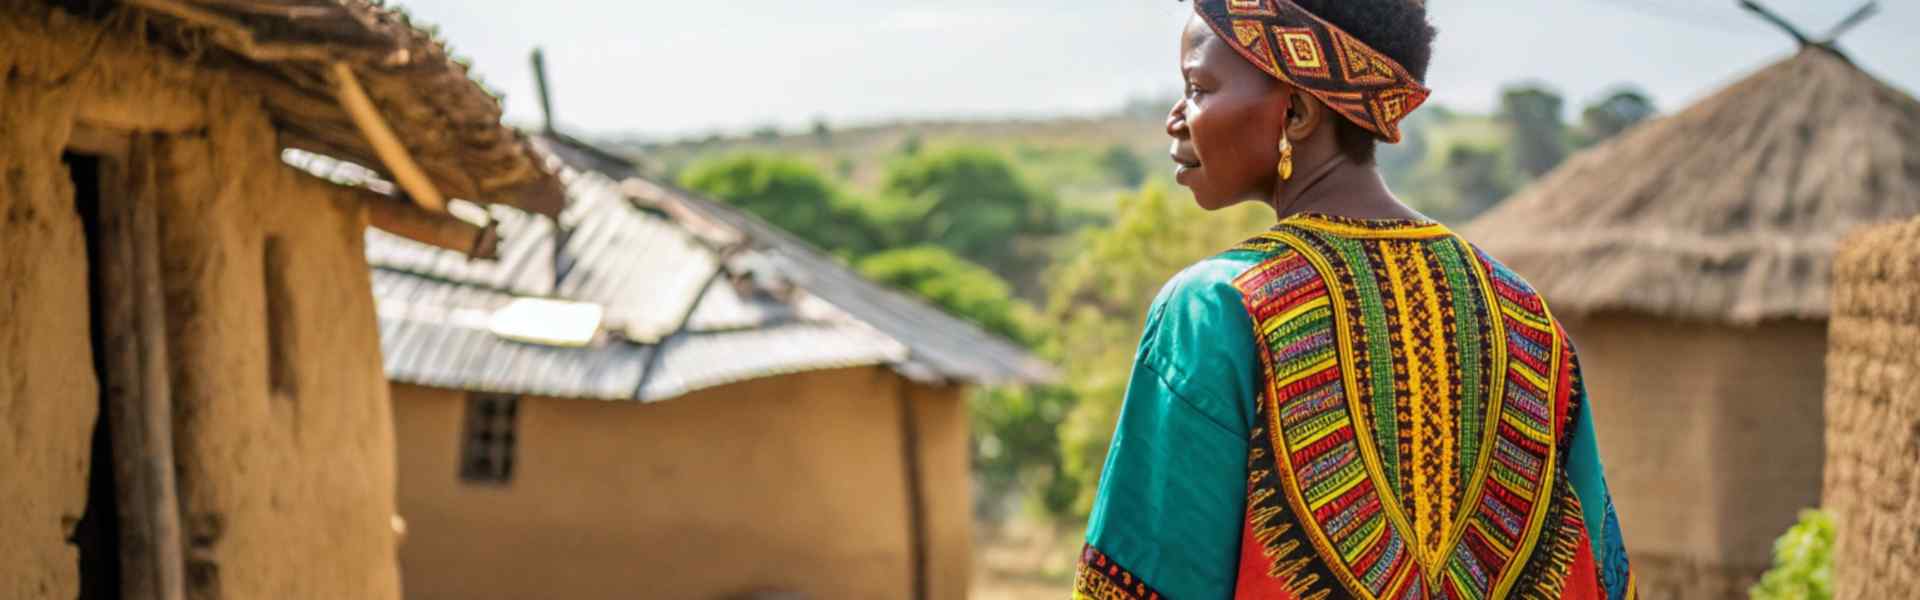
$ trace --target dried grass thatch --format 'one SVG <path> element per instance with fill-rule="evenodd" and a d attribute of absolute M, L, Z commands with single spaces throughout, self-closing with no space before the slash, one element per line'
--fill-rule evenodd
<path fill-rule="evenodd" d="M 564 192 L 521 135 L 500 123 L 502 111 L 497 97 L 468 77 L 466 65 L 450 57 L 442 41 L 412 24 L 404 14 L 364 0 L 122 0 L 123 9 L 137 16 L 135 31 L 192 61 L 229 71 L 235 79 L 262 91 L 283 145 L 349 160 L 373 168 L 392 180 L 378 154 L 337 99 L 337 81 L 328 72 L 337 64 L 346 64 L 418 166 L 442 195 L 482 202 L 507 204 L 546 214 L 557 214 L 564 204 Z"/>
<path fill-rule="evenodd" d="M 1776 318 L 1825 319 L 1828 313 L 1831 260 L 1836 241 L 1859 225 L 1920 214 L 1920 102 L 1880 82 L 1830 50 L 1811 46 L 1674 115 L 1652 121 L 1580 154 L 1463 229 L 1470 238 L 1523 274 L 1565 313 L 1625 310 L 1678 318 L 1745 324 Z"/>

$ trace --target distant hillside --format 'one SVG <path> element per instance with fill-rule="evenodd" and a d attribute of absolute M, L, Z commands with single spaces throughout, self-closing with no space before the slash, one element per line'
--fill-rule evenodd
<path fill-rule="evenodd" d="M 800 157 L 862 192 L 876 189 L 890 161 L 913 151 L 964 145 L 991 148 L 1013 160 L 1029 181 L 1055 194 L 1068 206 L 1097 210 L 1116 193 L 1133 188 L 1137 182 L 1122 181 L 1104 162 L 1116 148 L 1132 157 L 1147 177 L 1172 171 L 1166 157 L 1167 141 L 1162 122 L 1137 118 L 1109 117 L 1038 120 L 908 121 L 804 132 L 764 132 L 732 137 L 715 136 L 658 143 L 608 143 L 613 148 L 641 160 L 653 174 L 672 177 L 700 159 L 743 152 L 761 152 Z"/>
<path fill-rule="evenodd" d="M 799 157 L 864 193 L 877 188 L 889 162 L 904 154 L 927 149 L 963 145 L 993 148 L 1013 160 L 1030 181 L 1056 195 L 1066 207 L 1085 213 L 1105 214 L 1116 194 L 1136 188 L 1140 179 L 1166 179 L 1172 172 L 1163 120 L 1136 115 L 1038 120 L 904 121 L 836 129 L 830 125 L 803 132 L 763 130 L 749 134 L 654 142 L 607 142 L 607 146 L 641 161 L 652 174 L 672 178 L 697 160 L 743 152 L 760 152 Z M 1410 204 L 1437 217 L 1459 221 L 1523 183 L 1511 174 L 1504 156 L 1510 135 L 1508 124 L 1492 116 L 1429 107 L 1403 123 L 1406 136 L 1402 144 L 1381 147 L 1380 166 L 1390 185 Z M 1115 166 L 1115 152 L 1130 155 L 1136 175 Z"/>

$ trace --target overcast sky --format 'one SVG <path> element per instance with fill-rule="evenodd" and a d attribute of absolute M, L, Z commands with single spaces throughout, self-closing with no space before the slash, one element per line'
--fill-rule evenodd
<path fill-rule="evenodd" d="M 478 76 L 505 95 L 509 122 L 533 123 L 540 117 L 527 53 L 544 46 L 561 126 L 576 133 L 672 136 L 777 124 L 792 128 L 822 117 L 841 124 L 904 117 L 987 117 L 1089 114 L 1113 110 L 1130 97 L 1171 93 L 1178 88 L 1177 34 L 1191 7 L 1173 0 L 553 0 L 399 0 L 418 19 L 438 26 L 457 54 L 473 60 Z M 1619 82 L 1635 82 L 1650 92 L 1663 110 L 1673 109 L 1793 51 L 1792 40 L 1737 7 L 1735 0 L 1428 0 L 1441 33 L 1427 84 L 1436 90 L 1435 101 L 1468 109 L 1491 108 L 1502 84 L 1518 80 L 1544 81 L 1576 103 L 1596 97 Z M 1858 65 L 1912 94 L 1920 83 L 1920 1 L 1882 0 L 1882 13 L 1841 40 Z M 1766 2 L 1817 36 L 1856 7 L 1855 0 L 1773 0 Z"/>

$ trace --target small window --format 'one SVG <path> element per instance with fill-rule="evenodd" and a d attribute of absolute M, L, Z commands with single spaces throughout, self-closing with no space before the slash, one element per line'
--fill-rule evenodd
<path fill-rule="evenodd" d="M 512 479 L 516 439 L 516 427 L 519 396 L 475 393 L 470 395 L 467 405 L 466 433 L 461 452 L 461 479 L 467 482 L 489 484 L 506 484 Z"/>
<path fill-rule="evenodd" d="M 300 319 L 293 306 L 297 294 L 295 286 L 287 279 L 292 256 L 280 237 L 270 235 L 264 239 L 263 254 L 266 312 L 266 328 L 269 369 L 268 373 L 270 390 L 287 398 L 297 397 L 298 365 L 296 358 L 297 335 L 296 326 Z"/>

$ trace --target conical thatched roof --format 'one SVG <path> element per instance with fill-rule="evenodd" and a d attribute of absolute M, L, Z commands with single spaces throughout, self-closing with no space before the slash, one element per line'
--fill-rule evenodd
<path fill-rule="evenodd" d="M 1768 67 L 1675 115 L 1651 121 L 1578 155 L 1463 229 L 1467 236 L 1526 277 L 1563 313 L 1626 310 L 1679 318 L 1747 324 L 1771 318 L 1825 319 L 1828 313 L 1831 261 L 1836 241 L 1857 225 L 1920 214 L 1920 102 L 1877 80 L 1830 50 L 1815 46 Z"/>

